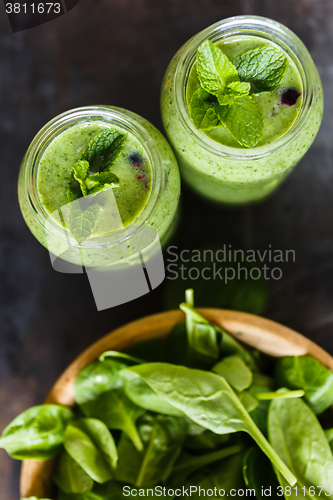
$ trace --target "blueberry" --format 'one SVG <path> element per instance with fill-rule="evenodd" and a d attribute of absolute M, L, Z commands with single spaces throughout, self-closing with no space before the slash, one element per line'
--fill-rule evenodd
<path fill-rule="evenodd" d="M 143 163 L 143 159 L 139 153 L 137 152 L 135 152 L 129 155 L 129 162 L 136 168 L 140 167 Z"/>
<path fill-rule="evenodd" d="M 301 94 L 298 90 L 293 88 L 291 88 L 284 90 L 281 94 L 281 104 L 291 106 L 295 105 L 298 99 Z"/>

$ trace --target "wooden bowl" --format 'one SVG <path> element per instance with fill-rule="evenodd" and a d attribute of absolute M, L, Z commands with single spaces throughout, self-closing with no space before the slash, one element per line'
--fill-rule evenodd
<path fill-rule="evenodd" d="M 232 311 L 215 309 L 197 309 L 201 314 L 210 321 L 220 326 L 241 341 L 265 353 L 276 357 L 290 355 L 311 355 L 333 371 L 333 358 L 326 352 L 314 343 L 300 334 L 275 322 L 249 314 Z M 120 351 L 135 343 L 146 340 L 166 337 L 174 325 L 184 319 L 184 314 L 180 311 L 169 311 L 140 319 L 115 330 L 95 343 L 86 350 L 68 367 L 55 384 L 46 398 L 45 403 L 61 404 L 70 407 L 74 407 L 74 383 L 76 375 L 81 369 L 95 360 L 106 350 L 116 350 Z M 54 461 L 25 460 L 22 465 L 20 487 L 21 497 L 36 496 L 40 498 L 52 498 L 52 488 L 51 477 Z"/>

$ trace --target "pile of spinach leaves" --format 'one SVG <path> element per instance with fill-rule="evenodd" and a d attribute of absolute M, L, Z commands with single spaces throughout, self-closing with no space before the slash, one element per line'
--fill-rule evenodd
<path fill-rule="evenodd" d="M 194 309 L 193 290 L 186 290 L 186 302 L 179 305 L 185 314 L 185 320 L 174 327 L 166 341 L 156 340 L 135 345 L 126 353 L 107 351 L 98 360 L 81 370 L 75 381 L 76 412 L 58 405 L 44 405 L 31 408 L 14 419 L 3 432 L 0 439 L 0 445 L 15 459 L 57 459 L 53 477 L 57 500 L 103 500 L 123 498 L 123 486 L 140 489 L 142 496 L 157 496 L 155 486 L 161 486 L 173 491 L 194 486 L 217 491 L 223 489 L 226 496 L 232 488 L 254 489 L 258 500 L 264 499 L 263 490 L 271 488 L 271 496 L 319 498 L 323 490 L 326 498 L 333 498 L 333 413 L 333 373 L 311 357 L 286 357 L 275 360 L 239 342 L 225 331 L 209 322 Z"/>

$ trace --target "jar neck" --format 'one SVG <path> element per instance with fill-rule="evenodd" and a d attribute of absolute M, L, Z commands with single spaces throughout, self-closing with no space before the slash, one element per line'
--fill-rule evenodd
<path fill-rule="evenodd" d="M 260 16 L 236 16 L 220 21 L 200 32 L 187 42 L 181 50 L 181 54 L 176 68 L 174 82 L 175 103 L 179 117 L 185 130 L 192 136 L 196 143 L 209 152 L 222 157 L 228 156 L 237 159 L 256 159 L 286 147 L 295 140 L 305 126 L 312 109 L 312 104 L 316 101 L 318 76 L 316 68 L 306 48 L 299 38 L 290 30 L 278 22 Z M 194 126 L 188 108 L 186 96 L 188 80 L 196 58 L 196 52 L 201 43 L 208 39 L 216 43 L 236 36 L 253 36 L 258 37 L 265 41 L 273 43 L 289 56 L 295 65 L 300 77 L 302 85 L 302 102 L 297 117 L 289 130 L 282 136 L 270 144 L 254 148 L 243 149 L 226 146 L 216 142 Z"/>
<path fill-rule="evenodd" d="M 30 144 L 23 161 L 25 166 L 25 179 L 24 186 L 26 198 L 35 215 L 35 218 L 49 235 L 56 238 L 68 244 L 68 235 L 64 234 L 64 229 L 52 218 L 43 205 L 39 196 L 37 182 L 39 163 L 44 152 L 54 139 L 69 128 L 82 123 L 102 122 L 118 128 L 132 135 L 139 141 L 147 156 L 151 166 L 151 189 L 147 203 L 136 219 L 122 230 L 117 231 L 117 235 L 112 235 L 113 245 L 117 240 L 122 241 L 134 232 L 128 229 L 133 226 L 136 230 L 150 222 L 157 208 L 164 186 L 164 166 L 157 147 L 153 139 L 142 125 L 126 114 L 126 110 L 105 106 L 88 106 L 70 110 L 59 115 L 46 124 L 38 133 Z M 105 236 L 91 237 L 80 246 L 92 246 L 109 244 L 110 237 Z"/>

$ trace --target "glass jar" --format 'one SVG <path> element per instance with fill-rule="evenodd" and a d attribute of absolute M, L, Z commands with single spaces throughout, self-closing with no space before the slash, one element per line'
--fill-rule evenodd
<path fill-rule="evenodd" d="M 295 166 L 307 151 L 313 142 L 321 124 L 323 109 L 323 94 L 321 81 L 316 68 L 307 49 L 296 35 L 280 23 L 262 17 L 252 16 L 237 16 L 220 21 L 194 36 L 176 53 L 168 67 L 163 81 L 161 97 L 161 106 L 162 118 L 166 133 L 174 149 L 183 178 L 197 193 L 213 201 L 231 204 L 240 204 L 259 201 L 271 193 Z M 235 37 L 254 36 L 274 44 L 290 57 L 298 70 L 302 86 L 302 101 L 297 117 L 287 132 L 275 141 L 267 145 L 246 149 L 225 146 L 215 141 L 196 128 L 191 120 L 186 99 L 187 82 L 196 57 L 196 51 L 200 44 L 207 39 L 216 43 Z"/>
<path fill-rule="evenodd" d="M 180 192 L 180 181 L 177 163 L 169 145 L 160 132 L 148 121 L 132 112 L 119 108 L 108 106 L 89 106 L 70 110 L 54 118 L 40 130 L 31 143 L 23 159 L 19 175 L 18 190 L 20 207 L 25 221 L 33 234 L 53 255 L 71 263 L 92 268 L 99 268 L 123 260 L 133 259 L 133 245 L 138 248 L 137 233 L 144 227 L 153 228 L 157 233 L 160 243 L 164 245 L 174 229 Z M 78 124 L 92 123 L 94 121 L 112 125 L 135 137 L 145 152 L 151 166 L 151 188 L 147 203 L 134 221 L 126 227 L 122 227 L 121 222 L 117 230 L 91 236 L 82 242 L 78 243 L 67 228 L 62 219 L 48 213 L 43 204 L 38 189 L 37 179 L 39 164 L 43 154 L 52 141 L 67 129 Z M 112 193 L 112 189 L 102 191 L 103 194 Z"/>

